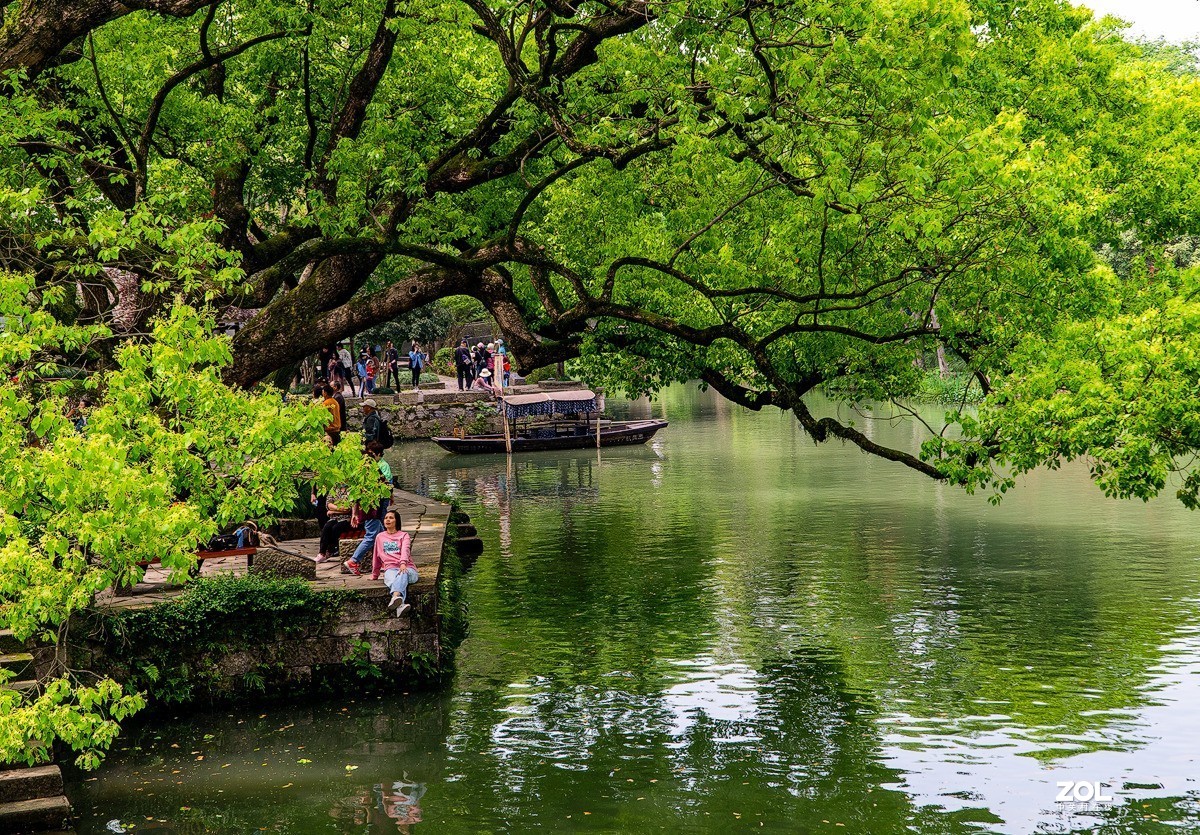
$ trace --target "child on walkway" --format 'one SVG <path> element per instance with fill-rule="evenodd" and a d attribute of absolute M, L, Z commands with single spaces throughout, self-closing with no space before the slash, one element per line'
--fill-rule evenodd
<path fill-rule="evenodd" d="M 384 531 L 376 535 L 374 547 L 372 580 L 378 580 L 382 569 L 385 584 L 393 592 L 387 608 L 395 612 L 396 617 L 401 617 L 411 608 L 406 602 L 407 587 L 418 580 L 419 576 L 411 557 L 411 535 L 401 530 L 401 518 L 396 510 L 388 510 L 384 516 Z"/>

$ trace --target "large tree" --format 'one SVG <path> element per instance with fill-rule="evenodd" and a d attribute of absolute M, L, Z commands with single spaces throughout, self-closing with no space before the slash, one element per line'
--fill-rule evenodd
<path fill-rule="evenodd" d="M 1066 1 L 795 0 L 791 2 L 486 2 L 482 0 L 235 0 L 128 3 L 60 0 L 9 6 L 0 30 L 0 68 L 11 68 L 0 113 L 3 266 L 35 275 L 38 289 L 67 285 L 60 315 L 85 322 L 114 320 L 132 336 L 186 283 L 194 297 L 256 311 L 236 338 L 227 380 L 248 386 L 321 346 L 449 294 L 474 295 L 495 316 L 525 368 L 580 355 L 610 381 L 641 390 L 675 379 L 701 379 L 740 404 L 791 410 L 815 440 L 840 437 L 938 478 L 1006 486 L 993 462 L 1051 462 L 1080 453 L 1059 435 L 1008 434 L 1003 388 L 1041 355 L 1026 346 L 1060 339 L 1064 323 L 1087 323 L 1138 294 L 1096 261 L 1096 248 L 1133 230 L 1151 248 L 1188 231 L 1193 218 L 1196 86 L 1174 61 L 1155 62 Z M 940 344 L 959 354 L 992 397 L 988 420 L 968 423 L 969 444 L 932 444 L 923 457 L 879 446 L 848 423 L 812 415 L 802 397 L 818 386 L 858 399 L 905 396 L 917 387 L 915 356 Z M 46 25 L 48 9 L 70 25 Z M 1182 447 L 1157 445 L 1168 459 Z"/>

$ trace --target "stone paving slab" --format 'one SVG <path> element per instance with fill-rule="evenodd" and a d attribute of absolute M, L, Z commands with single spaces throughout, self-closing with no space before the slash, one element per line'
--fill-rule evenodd
<path fill-rule="evenodd" d="M 402 490 L 394 490 L 391 507 L 400 513 L 402 528 L 413 536 L 412 557 L 421 579 L 411 587 L 416 594 L 432 591 L 439 571 L 443 542 L 451 506 Z M 171 599 L 182 592 L 182 586 L 171 582 L 168 571 L 156 565 L 148 567 L 143 580 L 134 587 L 132 596 L 114 596 L 109 589 L 97 595 L 95 603 L 96 608 L 129 609 L 146 608 Z M 369 571 L 358 577 L 340 573 L 340 562 L 332 560 L 316 565 L 316 580 L 311 582 L 317 590 L 343 588 L 355 589 L 367 596 L 381 596 L 388 593 L 381 579 L 372 582 Z M 247 573 L 247 559 L 244 555 L 206 560 L 201 563 L 201 577 L 224 573 L 238 575 Z M 282 541 L 281 550 L 315 560 L 319 545 L 318 538 Z"/>

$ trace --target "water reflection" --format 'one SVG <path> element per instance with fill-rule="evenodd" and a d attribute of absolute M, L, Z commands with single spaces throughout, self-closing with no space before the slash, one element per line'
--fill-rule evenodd
<path fill-rule="evenodd" d="M 998 508 L 846 447 L 813 447 L 787 415 L 750 413 L 692 389 L 676 388 L 657 401 L 628 404 L 629 416 L 665 416 L 673 422 L 646 447 L 471 458 L 448 456 L 432 445 L 398 445 L 393 466 L 421 490 L 459 496 L 488 545 L 466 582 L 472 633 L 460 651 L 458 677 L 445 695 L 273 710 L 257 720 L 228 712 L 192 716 L 131 735 L 98 780 L 72 787 L 87 832 L 98 832 L 117 813 L 123 823 L 187 831 L 370 832 L 425 827 L 437 832 L 524 831 L 1031 832 L 1153 832 L 1200 827 L 1200 676 L 1200 572 L 1191 516 L 1168 501 L 1134 505 L 1108 502 L 1076 471 L 1034 475 Z M 1059 780 L 1104 781 L 1115 802 L 1069 806 L 1055 802 Z M 869 429 L 881 442 L 914 444 L 913 423 L 879 419 Z"/>

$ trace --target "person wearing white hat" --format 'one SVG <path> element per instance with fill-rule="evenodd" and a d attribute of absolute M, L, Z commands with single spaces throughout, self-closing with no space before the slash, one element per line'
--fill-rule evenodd
<path fill-rule="evenodd" d="M 473 390 L 482 391 L 492 391 L 491 380 L 491 373 L 488 369 L 484 368 L 475 379 L 472 388 Z"/>

